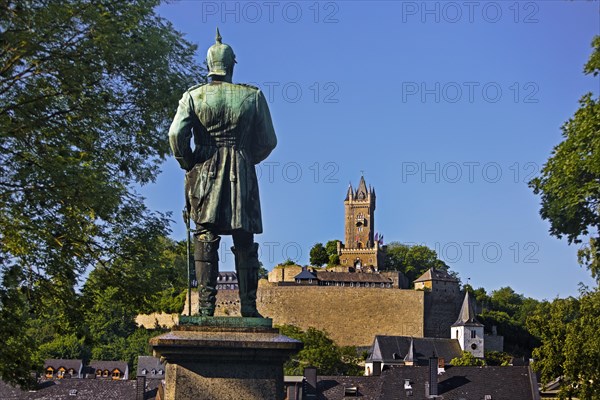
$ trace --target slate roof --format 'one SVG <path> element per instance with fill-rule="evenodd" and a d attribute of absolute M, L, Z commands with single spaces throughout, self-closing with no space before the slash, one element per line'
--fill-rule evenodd
<path fill-rule="evenodd" d="M 82 360 L 74 359 L 47 359 L 44 363 L 44 370 L 49 367 L 52 367 L 56 371 L 58 368 L 63 367 L 67 370 L 71 368 L 79 373 L 80 369 L 82 368 L 83 364 Z"/>
<path fill-rule="evenodd" d="M 445 338 L 415 338 L 407 336 L 387 336 L 377 335 L 369 352 L 367 362 L 376 361 L 380 361 L 386 364 L 401 364 L 409 352 L 412 343 L 413 352 L 412 356 L 414 365 L 428 365 L 429 358 L 434 354 L 440 358 L 444 358 L 446 365 L 451 359 L 462 356 L 462 351 L 458 340 Z"/>
<path fill-rule="evenodd" d="M 435 268 L 430 268 L 418 278 L 413 282 L 421 282 L 434 280 L 441 281 L 458 282 L 458 280 L 447 273 L 447 272 L 434 269 Z"/>
<path fill-rule="evenodd" d="M 477 319 L 471 301 L 469 292 L 467 290 L 457 321 L 451 326 L 484 326 Z"/>
<path fill-rule="evenodd" d="M 346 387 L 356 387 L 358 390 L 357 397 L 363 400 L 378 400 L 382 382 L 380 377 L 350 376 L 318 376 L 317 383 L 317 392 L 318 390 L 317 400 L 344 399 L 351 398 L 344 396 Z"/>
<path fill-rule="evenodd" d="M 27 391 L 12 387 L 4 382 L 0 381 L 0 399 L 5 400 L 92 400 L 104 399 L 103 400 L 125 400 L 129 399 L 134 400 L 136 397 L 136 381 L 128 380 L 83 379 L 59 379 L 61 380 L 48 381 L 42 382 L 39 387 L 32 391 Z"/>
<path fill-rule="evenodd" d="M 439 395 L 445 400 L 477 400 L 484 399 L 486 395 L 491 395 L 493 400 L 539 400 L 539 393 L 537 387 L 537 379 L 528 367 L 451 367 L 446 368 L 445 372 L 438 376 Z M 425 384 L 429 379 L 429 367 L 405 367 L 395 366 L 381 372 L 381 390 L 378 399 L 392 400 L 401 399 L 425 399 Z M 413 396 L 407 396 L 404 386 L 405 379 L 409 380 L 412 387 Z"/>
<path fill-rule="evenodd" d="M 124 372 L 128 369 L 128 364 L 123 361 L 107 361 L 91 360 L 89 363 L 89 367 L 95 371 L 99 369 L 112 371 L 116 368 Z"/>
<path fill-rule="evenodd" d="M 148 379 L 164 379 L 166 371 L 166 363 L 161 363 L 159 358 L 150 356 L 138 356 L 137 376 L 144 376 Z M 143 374 L 144 369 L 147 373 Z"/>
<path fill-rule="evenodd" d="M 376 273 L 361 273 L 343 272 L 321 271 L 317 271 L 316 274 L 319 281 L 346 282 L 374 283 L 384 283 L 388 284 L 394 282 L 389 278 L 388 278 Z"/>
<path fill-rule="evenodd" d="M 366 198 L 369 192 L 368 191 L 365 180 L 364 181 L 364 176 L 361 176 L 358 187 L 355 194 L 355 199 L 359 199 L 361 194 Z"/>
<path fill-rule="evenodd" d="M 311 279 L 316 279 L 316 276 L 308 270 L 304 269 L 297 275 L 296 275 L 294 279 L 306 280 Z"/>
<path fill-rule="evenodd" d="M 351 183 L 350 182 L 349 186 L 345 200 L 346 201 L 347 201 L 354 197 L 353 190 Z"/>

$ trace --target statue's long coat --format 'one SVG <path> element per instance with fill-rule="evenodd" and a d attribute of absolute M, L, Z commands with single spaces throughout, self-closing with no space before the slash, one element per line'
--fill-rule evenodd
<path fill-rule="evenodd" d="M 220 234 L 231 234 L 235 229 L 253 233 L 262 233 L 262 221 L 255 165 L 265 159 L 276 146 L 277 141 L 267 103 L 261 91 L 255 87 L 224 82 L 213 82 L 208 84 L 194 87 L 184 93 L 169 132 L 170 145 L 181 167 L 186 170 L 186 192 L 192 218 L 196 224 Z M 195 148 L 191 149 L 190 140 L 193 136 Z"/>

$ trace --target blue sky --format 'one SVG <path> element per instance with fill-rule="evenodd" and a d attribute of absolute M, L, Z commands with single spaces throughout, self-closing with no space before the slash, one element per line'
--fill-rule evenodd
<path fill-rule="evenodd" d="M 588 91 L 599 93 L 599 79 L 581 73 L 591 51 L 591 39 L 600 32 L 600 14 L 598 1 L 491 2 L 297 1 L 222 2 L 176 1 L 159 7 L 159 12 L 199 47 L 199 60 L 203 60 L 219 26 L 224 42 L 232 45 L 238 59 L 233 81 L 255 84 L 265 91 L 280 144 L 258 170 L 265 233 L 255 238 L 261 245 L 261 260 L 268 269 L 289 257 L 305 265 L 313 243 L 343 238 L 343 201 L 349 182 L 356 186 L 363 170 L 366 181 L 377 190 L 376 231 L 384 234 L 385 240 L 428 245 L 459 274 L 462 281 L 491 290 L 507 285 L 528 296 L 547 299 L 577 294 L 578 282 L 593 285 L 588 272 L 577 265 L 575 247 L 548 235 L 548 224 L 539 217 L 539 200 L 525 184 L 536 175 L 561 137 L 560 126 L 576 112 L 579 98 Z M 183 207 L 183 174 L 174 159 L 168 159 L 156 183 L 141 189 L 151 209 L 174 212 L 173 239 L 185 239 L 185 232 L 179 216 Z M 234 269 L 228 236 L 221 245 L 222 270 Z"/>

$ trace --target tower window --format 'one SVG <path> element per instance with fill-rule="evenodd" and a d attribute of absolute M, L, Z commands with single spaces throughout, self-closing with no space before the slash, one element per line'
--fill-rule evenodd
<path fill-rule="evenodd" d="M 471 338 L 474 339 L 477 337 L 476 334 L 476 330 L 471 330 Z"/>

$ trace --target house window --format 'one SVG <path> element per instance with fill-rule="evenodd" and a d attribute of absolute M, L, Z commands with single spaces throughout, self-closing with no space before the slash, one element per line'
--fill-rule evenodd
<path fill-rule="evenodd" d="M 69 373 L 71 377 L 75 375 L 75 370 L 72 368 L 71 367 L 68 371 L 68 373 Z"/>
<path fill-rule="evenodd" d="M 476 330 L 471 330 L 471 339 L 475 339 L 477 337 L 476 334 Z"/>
<path fill-rule="evenodd" d="M 53 376 L 54 371 L 52 367 L 48 367 L 46 370 L 46 378 L 52 378 Z"/>
<path fill-rule="evenodd" d="M 120 379 L 121 375 L 121 371 L 117 369 L 114 369 L 112 372 L 112 378 L 113 380 L 117 380 Z"/>
<path fill-rule="evenodd" d="M 65 368 L 61 367 L 58 369 L 57 376 L 60 379 L 64 378 L 65 370 Z"/>
<path fill-rule="evenodd" d="M 103 370 L 100 369 L 96 370 L 96 375 L 97 377 L 101 377 L 102 375 L 102 371 Z"/>
<path fill-rule="evenodd" d="M 146 375 L 147 374 L 147 370 L 145 369 L 144 369 L 141 371 L 142 375 Z"/>
<path fill-rule="evenodd" d="M 102 374 L 103 377 L 107 377 L 109 376 L 109 372 L 108 370 L 104 370 Z"/>

